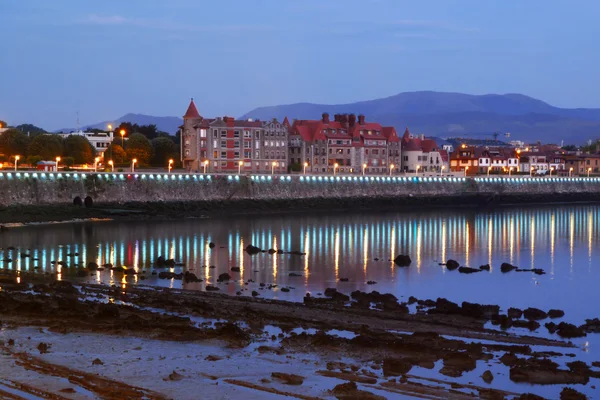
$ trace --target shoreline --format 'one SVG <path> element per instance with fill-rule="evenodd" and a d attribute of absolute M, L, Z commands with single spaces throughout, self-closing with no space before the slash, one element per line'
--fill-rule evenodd
<path fill-rule="evenodd" d="M 472 208 L 489 209 L 507 207 L 588 204 L 600 203 L 600 194 L 587 193 L 525 194 L 472 194 L 466 193 L 462 195 L 420 196 L 355 197 L 349 198 L 300 198 L 291 200 L 241 199 L 220 200 L 151 202 L 99 203 L 91 208 L 75 206 L 71 204 L 65 205 L 50 204 L 10 206 L 0 208 L 0 223 L 7 227 L 24 226 L 42 223 L 69 223 L 119 220 L 124 221 L 147 220 L 166 220 L 180 218 L 188 218 L 192 219 L 265 215 L 320 213 L 338 212 L 403 211 L 411 212 L 416 211 Z"/>

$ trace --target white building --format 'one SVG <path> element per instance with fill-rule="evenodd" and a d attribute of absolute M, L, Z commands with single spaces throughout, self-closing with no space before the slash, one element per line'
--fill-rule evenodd
<path fill-rule="evenodd" d="M 94 148 L 96 152 L 99 157 L 103 157 L 104 151 L 109 147 L 112 142 L 114 138 L 113 132 L 103 132 L 99 133 L 87 132 L 80 131 L 68 133 L 63 133 L 59 134 L 64 138 L 67 138 L 68 136 L 73 135 L 83 136 L 87 138 Z"/>

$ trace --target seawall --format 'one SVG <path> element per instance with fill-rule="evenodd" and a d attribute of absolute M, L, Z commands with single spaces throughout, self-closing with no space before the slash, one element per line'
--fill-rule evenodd
<path fill-rule="evenodd" d="M 531 178 L 527 177 L 453 177 L 381 176 L 375 177 L 335 176 L 263 175 L 229 175 L 122 173 L 74 173 L 2 172 L 0 176 L 0 206 L 61 206 L 72 205 L 75 197 L 83 199 L 89 196 L 96 205 L 115 206 L 127 204 L 204 203 L 209 204 L 277 202 L 313 204 L 319 202 L 351 205 L 353 201 L 364 205 L 380 201 L 402 204 L 443 203 L 450 200 L 455 206 L 464 203 L 499 203 L 534 201 L 546 202 L 563 201 L 591 201 L 600 200 L 600 178 L 568 177 Z"/>

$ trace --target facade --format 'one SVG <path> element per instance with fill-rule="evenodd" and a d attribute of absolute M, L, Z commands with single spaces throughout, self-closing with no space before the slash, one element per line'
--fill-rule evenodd
<path fill-rule="evenodd" d="M 456 172 L 465 172 L 472 175 L 476 174 L 501 173 L 519 172 L 520 164 L 519 152 L 513 148 L 507 147 L 494 147 L 470 146 L 463 144 L 454 151 L 450 156 L 450 170 Z"/>
<path fill-rule="evenodd" d="M 325 173 L 329 172 L 358 174 L 363 173 L 387 173 L 401 171 L 401 148 L 400 141 L 394 127 L 382 127 L 380 124 L 366 121 L 364 115 L 344 114 L 336 114 L 331 121 L 328 113 L 323 113 L 321 120 L 295 120 L 291 126 L 289 152 L 290 161 L 294 164 L 298 164 L 308 172 L 313 173 Z"/>
<path fill-rule="evenodd" d="M 213 172 L 218 173 L 222 172 L 271 173 L 283 173 L 287 171 L 288 163 L 288 125 L 275 120 L 265 122 L 258 120 L 237 120 L 232 117 L 221 117 L 213 119 L 205 119 L 198 113 L 193 98 L 183 118 L 184 122 L 181 134 L 181 160 L 183 165 L 188 171 L 201 172 Z"/>
<path fill-rule="evenodd" d="M 448 155 L 447 150 L 439 148 L 435 140 L 431 139 L 426 139 L 423 135 L 416 137 L 410 134 L 407 127 L 401 139 L 402 157 L 402 171 L 407 172 L 434 172 L 438 173 L 444 170 L 448 171 Z"/>
<path fill-rule="evenodd" d="M 582 154 L 580 155 L 570 155 L 562 156 L 565 161 L 564 168 L 566 172 L 572 171 L 573 174 L 583 176 L 588 174 L 588 169 L 591 174 L 596 174 L 600 172 L 600 154 Z"/>
<path fill-rule="evenodd" d="M 72 135 L 83 136 L 90 142 L 96 151 L 96 154 L 100 157 L 104 158 L 104 152 L 110 145 L 114 139 L 113 132 L 107 132 L 97 133 L 89 132 L 85 132 L 81 131 L 77 131 L 69 133 L 60 133 L 59 135 L 64 138 Z"/>

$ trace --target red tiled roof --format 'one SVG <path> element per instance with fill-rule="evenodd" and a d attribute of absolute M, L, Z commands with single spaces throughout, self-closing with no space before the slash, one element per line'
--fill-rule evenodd
<path fill-rule="evenodd" d="M 403 144 L 402 149 L 408 151 L 422 151 L 422 147 L 421 140 L 419 139 L 410 139 L 406 142 L 404 142 L 404 137 L 403 139 Z"/>
<path fill-rule="evenodd" d="M 387 138 L 388 142 L 400 142 L 400 140 L 394 127 L 383 127 L 383 135 Z"/>
<path fill-rule="evenodd" d="M 182 118 L 187 119 L 202 118 L 201 117 L 198 111 L 192 98 L 185 114 Z"/>
<path fill-rule="evenodd" d="M 422 141 L 421 146 L 423 152 L 430 153 L 428 152 L 434 151 L 437 149 L 437 145 L 435 141 L 435 140 L 430 139 L 426 139 Z"/>
<path fill-rule="evenodd" d="M 300 135 L 304 141 L 311 142 L 315 140 L 326 140 L 327 138 L 360 139 L 351 141 L 353 146 L 362 146 L 365 138 L 382 139 L 393 141 L 399 141 L 393 127 L 388 127 L 384 128 L 378 123 L 368 122 L 361 124 L 358 120 L 351 126 L 349 119 L 344 122 L 337 120 L 330 120 L 326 123 L 321 119 L 319 120 L 295 120 L 291 128 L 291 133 Z M 367 136 L 367 131 L 372 131 L 373 135 Z M 331 134 L 331 130 L 336 130 L 335 134 Z M 374 133 L 379 131 L 379 135 Z M 343 131 L 346 133 L 339 133 Z"/>
<path fill-rule="evenodd" d="M 439 150 L 440 155 L 442 159 L 444 162 L 448 162 L 449 160 L 449 156 L 447 151 L 445 150 Z"/>
<path fill-rule="evenodd" d="M 286 116 L 283 121 L 282 124 L 286 126 L 289 130 L 291 127 L 291 126 L 289 122 L 288 117 Z"/>

